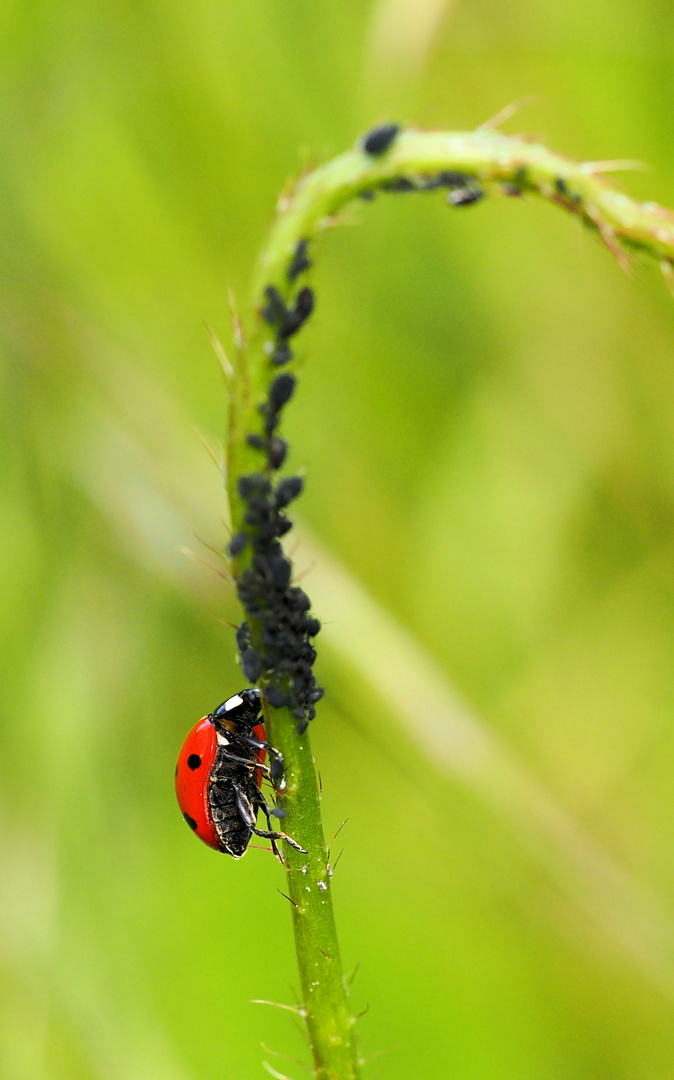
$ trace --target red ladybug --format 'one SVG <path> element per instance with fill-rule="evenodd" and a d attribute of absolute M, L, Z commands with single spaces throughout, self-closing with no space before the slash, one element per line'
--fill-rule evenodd
<path fill-rule="evenodd" d="M 283 769 L 281 755 L 267 743 L 261 715 L 260 696 L 258 690 L 244 690 L 225 701 L 196 724 L 188 734 L 178 756 L 175 780 L 177 799 L 185 821 L 205 844 L 238 859 L 244 855 L 252 834 L 270 839 L 276 853 L 275 840 L 284 839 L 299 852 L 306 853 L 293 839 L 271 828 L 270 811 L 261 792 L 262 773 L 270 773 L 273 778 L 281 778 Z M 259 808 L 265 815 L 269 829 L 261 830 L 255 826 Z M 273 759 L 271 770 L 264 764 L 267 752 Z"/>

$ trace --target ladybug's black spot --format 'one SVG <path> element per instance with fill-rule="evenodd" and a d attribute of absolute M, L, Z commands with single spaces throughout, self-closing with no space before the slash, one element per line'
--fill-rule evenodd
<path fill-rule="evenodd" d="M 187 760 L 188 767 L 192 770 L 195 770 L 201 766 L 202 760 L 200 756 L 196 754 L 190 754 Z"/>
<path fill-rule="evenodd" d="M 183 816 L 190 828 L 194 831 L 198 828 L 197 823 L 191 816 L 184 812 Z"/>

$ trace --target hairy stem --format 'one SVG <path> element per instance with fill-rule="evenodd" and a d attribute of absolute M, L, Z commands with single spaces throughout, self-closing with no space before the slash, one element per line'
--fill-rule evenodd
<path fill-rule="evenodd" d="M 272 728 L 272 740 L 285 757 L 287 790 L 282 803 L 287 811 L 283 826 L 309 853 L 302 856 L 286 844 L 284 854 L 303 998 L 303 1005 L 318 1080 L 355 1080 L 360 1074 L 351 1013 L 346 991 L 331 900 L 329 854 L 326 849 L 321 820 L 318 784 L 307 732 L 298 737 L 295 726 L 277 711 Z"/>
<path fill-rule="evenodd" d="M 674 261 L 674 213 L 651 202 L 639 203 L 609 185 L 601 173 L 620 162 L 579 163 L 553 152 L 542 145 L 494 131 L 478 131 L 470 133 L 401 131 L 388 153 L 373 158 L 358 148 L 343 154 L 304 177 L 290 195 L 279 200 L 279 213 L 260 258 L 253 283 L 256 300 L 264 284 L 279 282 L 294 245 L 300 237 L 311 238 L 335 223 L 333 219 L 353 198 L 400 178 L 419 182 L 419 191 L 424 179 L 448 171 L 474 178 L 489 191 L 512 194 L 516 191 L 538 195 L 581 218 L 615 254 L 637 249 L 660 261 Z"/>
<path fill-rule="evenodd" d="M 633 250 L 653 256 L 671 279 L 674 259 L 674 214 L 652 203 L 638 203 L 611 187 L 600 174 L 618 163 L 576 163 L 533 142 L 484 129 L 469 133 L 399 131 L 394 125 L 385 125 L 353 149 L 303 177 L 292 191 L 279 199 L 279 212 L 256 267 L 250 307 L 237 325 L 237 352 L 230 384 L 230 418 L 228 448 L 228 485 L 234 538 L 231 545 L 232 569 L 246 613 L 244 671 L 263 690 L 269 737 L 285 759 L 285 775 L 277 794 L 284 829 L 308 854 L 283 844 L 306 1018 L 318 1080 L 356 1080 L 359 1066 L 331 904 L 329 858 L 323 835 L 315 769 L 306 727 L 314 712 L 310 688 L 299 705 L 292 686 L 305 684 L 297 673 L 297 638 L 284 656 L 284 627 L 294 615 L 291 603 L 302 603 L 291 583 L 277 584 L 288 565 L 278 539 L 289 526 L 287 519 L 267 541 L 252 501 L 262 498 L 264 523 L 278 522 L 281 483 L 274 488 L 272 477 L 286 453 L 278 455 L 280 412 L 294 390 L 291 338 L 313 308 L 313 293 L 303 283 L 314 239 L 337 222 L 340 211 L 357 197 L 370 198 L 378 191 L 415 194 L 443 190 L 453 207 L 468 206 L 488 194 L 540 196 L 579 218 L 627 269 Z M 302 640 L 311 654 L 308 638 L 319 632 L 305 621 Z M 279 373 L 282 367 L 289 394 L 280 394 Z M 297 328 L 290 324 L 301 312 Z"/>

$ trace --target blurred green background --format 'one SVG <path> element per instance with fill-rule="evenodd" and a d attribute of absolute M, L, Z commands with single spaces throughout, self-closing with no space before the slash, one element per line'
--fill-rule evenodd
<path fill-rule="evenodd" d="M 204 323 L 230 343 L 227 286 L 241 297 L 285 179 L 352 144 L 359 132 L 383 119 L 460 129 L 473 127 L 522 94 L 537 97 L 506 129 L 532 132 L 574 158 L 640 158 L 652 167 L 621 181 L 629 193 L 674 205 L 674 12 L 667 0 L 504 0 L 190 0 L 5 0 L 0 11 L 0 224 L 2 396 L 1 662 L 0 1075 L 5 1080 L 245 1080 L 263 1075 L 262 1059 L 295 1078 L 302 1070 L 269 1051 L 308 1058 L 288 1013 L 249 1003 L 253 997 L 293 1003 L 294 957 L 281 868 L 259 850 L 237 865 L 193 841 L 174 803 L 173 768 L 179 744 L 194 720 L 242 685 L 228 622 L 239 618 L 231 587 L 180 549 L 217 562 L 199 540 L 224 543 L 221 478 L 201 440 L 220 451 L 226 396 Z M 347 816 L 333 888 L 345 965 L 361 964 L 352 992 L 365 1055 L 384 1049 L 365 1074 L 383 1080 L 672 1080 L 674 1061 L 674 305 L 655 269 L 638 266 L 631 281 L 574 221 L 538 202 L 494 199 L 460 213 L 434 198 L 382 198 L 325 239 L 315 272 L 318 312 L 300 342 L 301 389 L 288 415 L 292 467 L 309 470 L 294 555 L 323 622 L 318 675 L 328 691 L 313 730 L 328 837 Z"/>

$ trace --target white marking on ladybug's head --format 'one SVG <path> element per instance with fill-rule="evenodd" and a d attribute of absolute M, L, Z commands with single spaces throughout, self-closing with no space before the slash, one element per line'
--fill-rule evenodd
<path fill-rule="evenodd" d="M 218 731 L 216 736 L 218 745 L 223 746 L 229 746 L 229 740 L 223 735 Z"/>
<path fill-rule="evenodd" d="M 238 694 L 229 698 L 224 704 L 224 709 L 226 712 L 239 707 L 244 704 L 242 697 Z"/>

